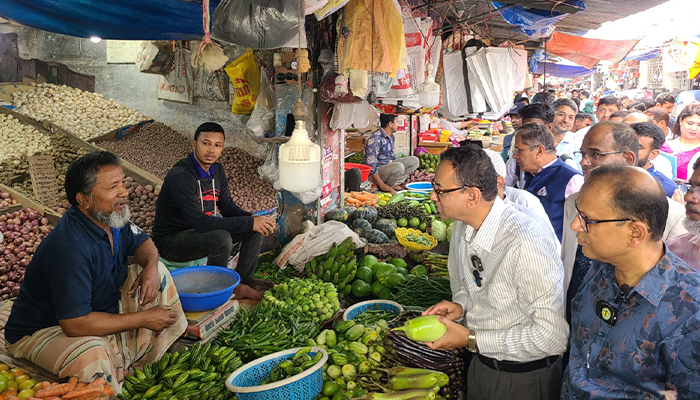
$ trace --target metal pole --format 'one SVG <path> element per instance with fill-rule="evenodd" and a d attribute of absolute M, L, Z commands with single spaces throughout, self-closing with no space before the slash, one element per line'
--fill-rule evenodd
<path fill-rule="evenodd" d="M 547 42 L 545 42 L 544 57 L 543 77 L 543 91 L 546 90 L 546 60 L 547 46 Z"/>

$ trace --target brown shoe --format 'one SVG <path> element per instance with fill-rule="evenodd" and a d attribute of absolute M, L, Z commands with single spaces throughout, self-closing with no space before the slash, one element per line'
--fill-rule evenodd
<path fill-rule="evenodd" d="M 240 300 L 245 299 L 258 300 L 256 301 L 262 300 L 263 296 L 263 292 L 256 290 L 249 286 L 245 284 L 241 283 L 235 288 L 233 292 L 235 296 L 235 299 Z"/>

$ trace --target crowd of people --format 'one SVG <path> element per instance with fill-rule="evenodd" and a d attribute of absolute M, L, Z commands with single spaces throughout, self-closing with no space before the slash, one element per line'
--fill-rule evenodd
<path fill-rule="evenodd" d="M 453 297 L 426 310 L 448 326 L 447 335 L 429 346 L 441 349 L 464 347 L 472 353 L 467 382 L 467 399 L 679 399 L 696 398 L 700 387 L 700 210 L 700 104 L 690 104 L 680 112 L 668 138 L 670 95 L 660 95 L 650 107 L 619 115 L 624 105 L 615 97 L 601 97 L 593 116 L 579 110 L 589 105 L 540 92 L 518 108 L 509 148 L 500 154 L 468 144 L 444 152 L 435 174 L 433 198 L 442 218 L 455 220 L 448 265 Z M 677 158 L 676 175 L 689 183 L 674 183 L 673 172 L 657 162 L 664 151 Z"/>

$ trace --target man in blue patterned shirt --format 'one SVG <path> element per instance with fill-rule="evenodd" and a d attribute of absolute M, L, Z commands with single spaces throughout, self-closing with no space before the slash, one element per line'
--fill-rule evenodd
<path fill-rule="evenodd" d="M 381 128 L 371 134 L 371 136 L 365 140 L 364 147 L 364 164 L 372 167 L 370 174 L 370 179 L 381 191 L 388 192 L 393 194 L 402 189 L 399 185 L 405 181 L 410 173 L 418 168 L 419 164 L 418 158 L 414 156 L 403 157 L 395 160 L 394 149 L 394 134 L 397 130 L 396 121 L 396 116 L 392 114 L 380 114 L 380 121 Z"/>
<path fill-rule="evenodd" d="M 594 261 L 572 303 L 570 362 L 564 374 L 562 399 L 678 399 L 697 398 L 700 388 L 700 274 L 689 268 L 686 263 L 668 250 L 662 241 L 668 210 L 666 195 L 653 177 L 639 167 L 604 165 L 590 171 L 576 203 L 578 215 L 571 224 L 585 255 Z"/>

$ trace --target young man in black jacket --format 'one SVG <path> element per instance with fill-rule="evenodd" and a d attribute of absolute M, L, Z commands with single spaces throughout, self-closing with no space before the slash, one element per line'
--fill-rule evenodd
<path fill-rule="evenodd" d="M 224 130 L 219 124 L 208 122 L 197 127 L 192 144 L 193 153 L 176 163 L 166 176 L 158 199 L 153 230 L 153 239 L 161 257 L 176 262 L 195 260 L 207 256 L 209 265 L 226 267 L 231 256 L 233 243 L 241 242 L 240 255 L 236 269 L 241 277 L 241 283 L 234 291 L 237 298 L 261 299 L 263 294 L 249 287 L 259 256 L 263 238 L 274 231 L 276 224 L 273 219 L 263 216 L 254 216 L 237 206 L 232 199 L 223 167 L 218 162 L 224 147 Z"/>

